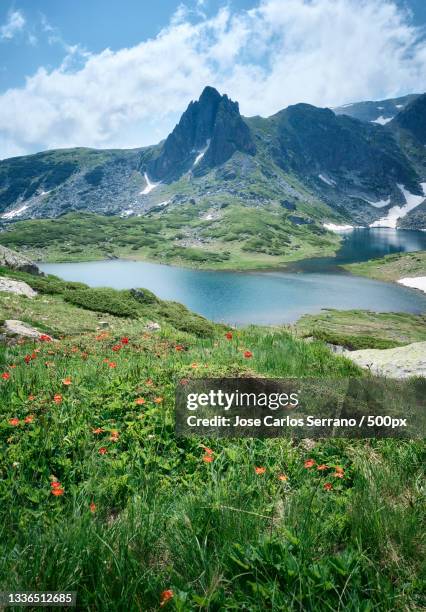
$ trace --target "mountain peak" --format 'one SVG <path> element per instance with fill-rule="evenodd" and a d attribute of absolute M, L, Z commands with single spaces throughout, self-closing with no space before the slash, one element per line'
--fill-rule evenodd
<path fill-rule="evenodd" d="M 192 101 L 189 105 L 171 134 L 167 138 L 159 154 L 150 164 L 149 171 L 154 178 L 161 180 L 176 176 L 196 166 L 198 172 L 224 163 L 237 151 L 253 155 L 256 150 L 250 130 L 248 126 L 240 115 L 238 103 L 229 99 L 227 95 L 222 95 L 214 88 L 206 85 L 198 101 Z"/>

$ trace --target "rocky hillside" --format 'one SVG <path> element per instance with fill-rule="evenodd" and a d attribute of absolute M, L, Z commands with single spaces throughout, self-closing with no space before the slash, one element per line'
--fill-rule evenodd
<path fill-rule="evenodd" d="M 413 96 L 391 101 L 386 107 L 401 111 L 385 127 L 375 120 L 363 121 L 345 114 L 304 104 L 291 106 L 268 118 L 240 116 L 238 103 L 207 86 L 198 101 L 191 102 L 171 134 L 161 144 L 134 150 L 94 150 L 82 148 L 47 152 L 4 160 L 0 164 L 0 211 L 3 227 L 22 219 L 57 217 L 70 211 L 86 211 L 106 215 L 134 216 L 147 214 L 161 216 L 183 206 L 201 205 L 205 214 L 215 216 L 223 205 L 238 205 L 269 211 L 281 206 L 289 223 L 319 228 L 325 220 L 337 223 L 370 224 L 386 216 L 393 206 L 404 207 L 410 198 L 422 199 L 426 170 L 424 156 L 425 96 Z M 414 215 L 410 226 L 417 226 Z"/>

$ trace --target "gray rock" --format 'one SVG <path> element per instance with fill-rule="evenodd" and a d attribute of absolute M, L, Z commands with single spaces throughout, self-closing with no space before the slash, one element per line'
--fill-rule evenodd
<path fill-rule="evenodd" d="M 145 329 L 147 331 L 159 331 L 161 330 L 161 326 L 158 323 L 150 321 L 146 324 Z"/>
<path fill-rule="evenodd" d="M 34 298 L 38 293 L 32 289 L 28 284 L 24 282 L 11 279 L 4 277 L 0 277 L 0 292 L 5 292 L 12 293 L 18 295 L 23 295 L 29 298 Z"/>
<path fill-rule="evenodd" d="M 0 266 L 26 272 L 37 275 L 40 275 L 41 273 L 38 267 L 30 260 L 24 256 L 12 250 L 0 245 Z"/>
<path fill-rule="evenodd" d="M 412 376 L 421 376 L 426 377 L 426 342 L 417 342 L 406 346 L 383 350 L 377 349 L 370 349 L 348 352 L 344 356 L 351 360 L 361 367 L 369 369 L 372 373 L 398 379 L 408 378 Z"/>
<path fill-rule="evenodd" d="M 25 338 L 39 339 L 41 335 L 45 335 L 35 328 L 21 321 L 17 320 L 6 320 L 3 325 L 3 336 L 6 337 L 6 340 Z"/>

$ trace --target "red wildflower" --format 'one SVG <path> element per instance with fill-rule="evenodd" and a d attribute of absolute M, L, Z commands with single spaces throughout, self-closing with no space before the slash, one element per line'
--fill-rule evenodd
<path fill-rule="evenodd" d="M 100 449 L 99 447 L 99 454 L 103 455 L 107 454 L 108 451 L 107 450 L 105 447 L 101 447 Z"/>
<path fill-rule="evenodd" d="M 122 347 L 122 345 L 118 344 L 117 344 L 112 347 L 112 349 L 115 353 L 116 352 L 120 351 Z"/>
<path fill-rule="evenodd" d="M 326 482 L 323 486 L 324 490 L 329 491 L 331 491 L 333 488 L 332 484 L 328 482 Z"/>
<path fill-rule="evenodd" d="M 39 337 L 39 341 L 44 342 L 48 342 L 52 341 L 52 339 L 49 335 L 45 334 L 41 334 Z"/>
<path fill-rule="evenodd" d="M 96 511 L 96 504 L 93 502 L 92 501 L 90 505 L 89 508 L 90 506 L 90 511 L 93 513 L 97 512 Z"/>
<path fill-rule="evenodd" d="M 70 377 L 66 377 L 66 378 L 62 380 L 62 384 L 66 386 L 68 386 L 72 384 L 72 381 Z"/>
<path fill-rule="evenodd" d="M 56 489 L 61 488 L 61 483 L 59 481 L 53 480 L 55 481 L 52 481 L 50 486 L 51 486 L 52 489 Z"/>
<path fill-rule="evenodd" d="M 127 337 L 123 337 L 121 340 L 121 344 L 126 345 L 129 343 L 129 338 Z"/>
<path fill-rule="evenodd" d="M 213 462 L 214 459 L 212 455 L 208 454 L 205 454 L 202 458 L 202 459 L 205 463 L 209 463 Z"/>
<path fill-rule="evenodd" d="M 4 372 L 1 376 L 2 379 L 5 380 L 9 380 L 10 378 L 10 374 L 6 372 Z"/>
<path fill-rule="evenodd" d="M 174 593 L 173 590 L 169 589 L 167 589 L 161 593 L 160 602 L 160 607 L 163 607 L 168 601 L 174 597 Z"/>
<path fill-rule="evenodd" d="M 233 336 L 232 331 L 231 333 L 230 331 L 225 334 L 226 339 L 231 340 L 233 339 Z"/>
<path fill-rule="evenodd" d="M 55 394 L 54 398 L 53 399 L 54 403 L 59 404 L 62 402 L 62 398 L 63 399 L 61 394 Z"/>
<path fill-rule="evenodd" d="M 309 460 L 305 460 L 304 465 L 305 468 L 310 468 L 314 466 L 316 462 L 312 459 L 307 459 Z"/>
<path fill-rule="evenodd" d="M 32 360 L 31 355 L 26 355 L 24 358 L 25 363 L 27 363 L 28 364 L 31 360 L 31 358 Z"/>
<path fill-rule="evenodd" d="M 318 466 L 317 465 L 317 470 L 319 471 L 323 471 L 328 469 L 328 466 L 326 464 L 322 464 Z"/>
<path fill-rule="evenodd" d="M 13 426 L 18 426 L 20 422 L 18 418 L 14 417 L 16 418 L 12 418 L 9 420 L 9 424 Z"/>
<path fill-rule="evenodd" d="M 53 488 L 51 491 L 51 493 L 55 496 L 62 496 L 64 493 L 64 489 L 60 488 Z"/>
<path fill-rule="evenodd" d="M 108 367 L 114 369 L 112 368 L 116 368 L 117 364 L 114 362 L 109 362 L 108 365 Z"/>
<path fill-rule="evenodd" d="M 248 358 L 252 358 L 253 357 L 253 353 L 251 351 L 247 350 L 244 353 L 244 357 L 248 359 Z"/>
<path fill-rule="evenodd" d="M 255 467 L 255 472 L 257 475 L 261 475 L 265 473 L 266 472 L 266 468 L 264 467 Z"/>

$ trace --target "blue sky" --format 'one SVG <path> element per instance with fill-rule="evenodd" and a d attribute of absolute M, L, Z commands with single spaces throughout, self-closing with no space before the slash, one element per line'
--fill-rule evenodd
<path fill-rule="evenodd" d="M 176 0 L 0 0 L 0 158 L 49 148 L 70 146 L 129 147 L 151 144 L 165 137 L 191 99 L 198 97 L 204 85 L 211 84 L 239 101 L 243 114 L 269 115 L 292 103 L 303 101 L 324 106 L 341 104 L 360 99 L 375 99 L 426 90 L 426 0 L 187 0 L 183 2 Z"/>

